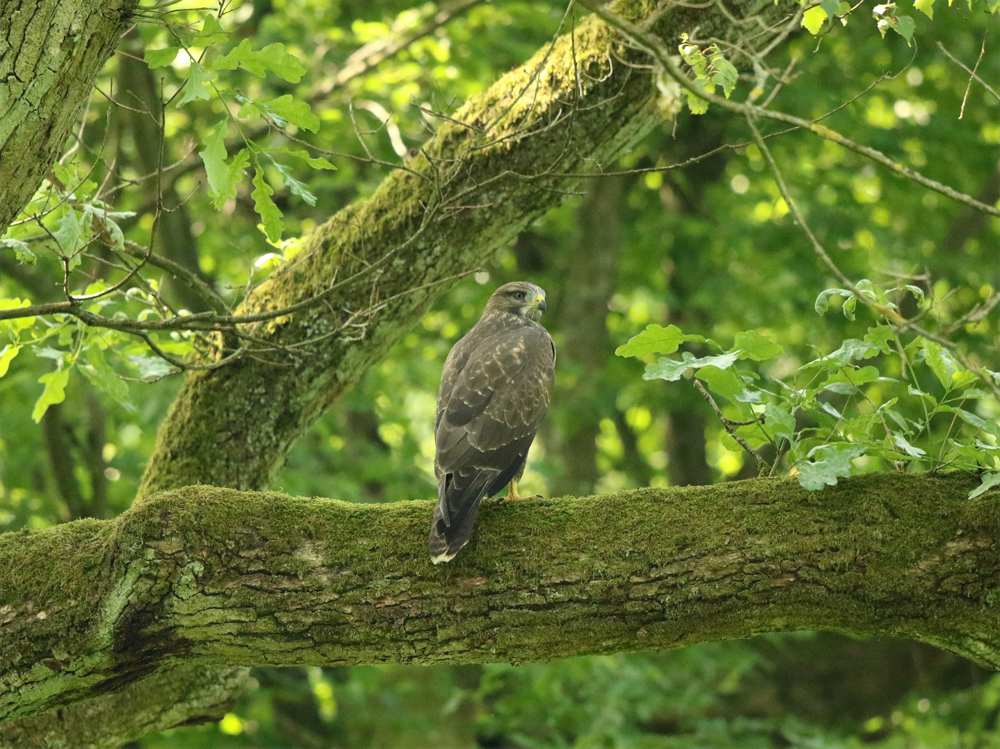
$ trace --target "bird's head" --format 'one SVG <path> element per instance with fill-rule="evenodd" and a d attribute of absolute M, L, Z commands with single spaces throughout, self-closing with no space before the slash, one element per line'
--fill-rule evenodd
<path fill-rule="evenodd" d="M 487 305 L 487 311 L 505 311 L 519 316 L 537 321 L 546 309 L 545 292 L 539 287 L 529 282 L 512 282 L 499 287 L 492 295 Z"/>

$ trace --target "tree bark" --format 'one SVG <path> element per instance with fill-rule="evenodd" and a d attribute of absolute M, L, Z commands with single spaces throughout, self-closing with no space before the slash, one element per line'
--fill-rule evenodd
<path fill-rule="evenodd" d="M 1000 506 L 993 492 L 968 501 L 975 477 L 872 474 L 846 480 L 818 494 L 802 490 L 793 479 L 756 480 L 682 489 L 643 489 L 596 497 L 540 500 L 484 508 L 474 540 L 453 563 L 435 568 L 426 557 L 426 527 L 433 507 L 429 501 L 368 505 L 196 486 L 153 496 L 113 521 L 80 520 L 50 529 L 0 536 L 0 568 L 15 571 L 0 595 L 0 719 L 68 706 L 98 693 L 114 693 L 154 672 L 194 666 L 318 665 L 516 662 L 589 654 L 667 648 L 766 632 L 805 629 L 912 638 L 945 648 L 993 668 L 1000 668 Z"/>
<path fill-rule="evenodd" d="M 64 151 L 67 139 L 92 91 L 93 84 L 129 22 L 138 0 L 0 0 L 0 155 L 0 235 L 28 202 L 55 161 Z"/>

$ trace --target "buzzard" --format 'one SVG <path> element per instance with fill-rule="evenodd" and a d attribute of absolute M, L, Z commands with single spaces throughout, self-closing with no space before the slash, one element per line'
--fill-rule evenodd
<path fill-rule="evenodd" d="M 546 308 L 545 292 L 537 286 L 523 281 L 503 285 L 492 294 L 479 321 L 451 350 L 444 364 L 436 412 L 435 435 L 436 444 L 435 473 L 438 480 L 438 502 L 432 521 L 428 547 L 433 564 L 450 561 L 469 540 L 483 496 L 493 496 L 510 484 L 506 500 L 520 500 L 516 486 L 523 472 L 528 450 L 549 404 L 554 375 L 555 346 L 548 332 L 536 321 Z"/>

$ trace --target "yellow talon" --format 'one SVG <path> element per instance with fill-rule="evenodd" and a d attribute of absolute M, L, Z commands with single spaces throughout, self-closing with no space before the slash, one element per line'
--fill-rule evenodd
<path fill-rule="evenodd" d="M 517 489 L 518 480 L 511 480 L 509 487 L 509 491 L 502 501 L 521 501 L 529 498 L 519 495 Z"/>

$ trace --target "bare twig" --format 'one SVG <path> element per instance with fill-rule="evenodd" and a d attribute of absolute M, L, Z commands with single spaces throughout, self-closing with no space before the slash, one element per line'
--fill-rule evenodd
<path fill-rule="evenodd" d="M 769 471 L 773 466 L 767 461 L 742 438 L 735 433 L 733 426 L 745 426 L 758 423 L 758 419 L 747 421 L 734 421 L 724 415 L 712 396 L 704 387 L 699 380 L 694 379 L 693 383 L 708 403 L 720 420 L 727 433 L 746 451 L 755 459 L 758 469 L 758 475 L 762 475 L 766 466 Z"/>
<path fill-rule="evenodd" d="M 946 56 L 966 71 L 971 76 L 963 98 L 960 113 L 958 119 L 962 119 L 967 99 L 971 86 L 972 80 L 977 81 L 1000 102 L 1000 94 L 982 79 L 976 72 L 984 56 L 986 40 L 986 36 L 984 33 L 980 54 L 973 69 L 969 68 L 949 52 L 939 40 L 936 44 Z"/>
<path fill-rule="evenodd" d="M 656 59 L 667 73 L 686 90 L 706 101 L 727 110 L 749 117 L 775 120 L 804 129 L 885 166 L 898 175 L 990 215 L 1000 217 L 1000 209 L 981 202 L 972 197 L 938 181 L 931 179 L 891 158 L 878 150 L 856 143 L 828 127 L 785 113 L 766 109 L 750 104 L 735 102 L 707 92 L 693 83 L 680 69 L 662 40 L 646 30 L 632 23 L 593 0 L 574 0 L 593 12 L 635 44 L 644 49 Z"/>

